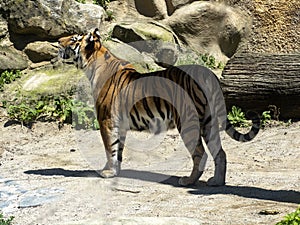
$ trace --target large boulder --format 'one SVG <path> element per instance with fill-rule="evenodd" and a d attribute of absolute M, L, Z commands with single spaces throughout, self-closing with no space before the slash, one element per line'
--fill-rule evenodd
<path fill-rule="evenodd" d="M 33 68 L 45 65 L 44 61 L 48 61 L 57 56 L 57 47 L 54 46 L 58 38 L 69 34 L 86 32 L 100 26 L 106 18 L 106 14 L 103 8 L 94 4 L 81 4 L 73 0 L 22 0 L 16 1 L 8 0 L 0 1 L 0 60 L 0 71 L 18 69 L 24 69 L 29 66 Z"/>
<path fill-rule="evenodd" d="M 55 69 L 51 68 L 49 69 L 45 68 L 37 70 L 29 71 L 20 78 L 18 82 L 14 82 L 6 86 L 4 94 L 9 99 L 11 95 L 14 96 L 16 92 L 17 92 L 23 96 L 29 97 L 33 99 L 37 99 L 41 96 L 58 96 L 63 93 L 68 93 L 77 89 L 81 79 L 86 79 L 83 71 L 78 69 L 72 65 L 65 65 Z"/>
<path fill-rule="evenodd" d="M 177 59 L 177 49 L 178 40 L 175 34 L 167 27 L 163 25 L 158 23 L 136 22 L 137 23 L 125 24 L 119 24 L 115 26 L 112 33 L 112 37 L 119 39 L 123 42 L 127 43 L 141 52 L 150 53 L 152 58 L 158 63 L 169 65 L 173 65 Z"/>
<path fill-rule="evenodd" d="M 121 59 L 123 59 L 131 63 L 138 72 L 144 73 L 149 71 L 155 71 L 161 69 L 155 62 L 155 60 L 149 55 L 139 51 L 133 47 L 125 43 L 115 41 L 111 40 L 107 40 L 102 44 L 106 47 L 117 57 Z"/>
<path fill-rule="evenodd" d="M 5 1 L 0 3 L 0 7 L 4 10 L 6 16 L 12 33 L 20 34 L 35 35 L 36 38 L 43 39 L 55 39 L 63 35 L 72 33 L 83 32 L 98 26 L 105 20 L 105 12 L 103 8 L 94 4 L 80 4 L 73 0 L 21 0 L 19 1 Z"/>
<path fill-rule="evenodd" d="M 219 61 L 226 62 L 237 50 L 247 35 L 251 22 L 250 18 L 239 10 L 233 8 L 226 5 L 212 2 L 197 1 L 177 9 L 169 18 L 164 21 L 167 25 L 171 27 L 181 40 L 190 47 L 202 53 L 210 53 Z"/>
<path fill-rule="evenodd" d="M 58 46 L 55 45 L 55 44 L 45 41 L 38 41 L 30 43 L 26 46 L 26 47 L 24 51 L 32 62 L 36 63 L 44 61 L 49 61 L 54 58 L 58 55 Z"/>
<path fill-rule="evenodd" d="M 300 53 L 300 1 L 298 0 L 281 1 L 261 0 L 220 0 L 223 2 L 233 7 L 241 9 L 249 15 L 252 19 L 251 31 L 249 34 L 248 42 L 244 45 L 242 50 L 245 52 L 270 53 Z"/>
<path fill-rule="evenodd" d="M 145 16 L 147 17 L 151 17 L 157 19 L 162 19 L 167 17 L 168 15 L 167 5 L 165 0 L 147 0 L 149 1 L 141 0 L 135 0 L 130 2 L 134 2 L 134 5 L 136 9 L 140 14 Z"/>
<path fill-rule="evenodd" d="M 27 68 L 28 66 L 28 59 L 26 55 L 23 52 L 19 51 L 12 47 L 8 46 L 0 46 L 0 73 L 6 70 L 22 70 Z"/>
<path fill-rule="evenodd" d="M 156 20 L 159 20 L 164 19 L 173 14 L 175 10 L 196 0 L 146 0 L 148 1 L 142 0 L 126 0 L 126 2 L 129 6 L 130 8 L 135 10 L 140 14 L 146 17 L 150 17 Z"/>

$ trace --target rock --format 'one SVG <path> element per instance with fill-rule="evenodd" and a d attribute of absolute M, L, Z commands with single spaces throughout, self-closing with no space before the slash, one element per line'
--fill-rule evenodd
<path fill-rule="evenodd" d="M 1 43 L 1 39 L 5 37 L 6 35 L 7 37 L 8 31 L 8 25 L 6 21 L 7 20 L 3 20 L 5 19 L 0 15 L 0 41 Z"/>
<path fill-rule="evenodd" d="M 42 38 L 46 39 L 57 38 L 63 35 L 80 32 L 85 32 L 95 27 L 99 27 L 104 20 L 105 16 L 104 8 L 94 4 L 80 4 L 73 0 L 21 0 L 19 1 L 8 1 L 0 4 L 1 8 L 8 14 L 8 20 L 10 27 L 12 33 L 20 34 L 35 35 L 36 38 Z"/>
<path fill-rule="evenodd" d="M 150 71 L 154 71 L 162 68 L 155 63 L 155 62 L 153 58 L 146 54 L 144 54 L 138 51 L 138 50 L 127 44 L 113 41 L 108 41 L 104 42 L 104 44 L 110 51 L 112 53 L 117 57 L 121 59 L 123 59 L 132 63 L 135 69 L 140 72 L 143 73 Z"/>
<path fill-rule="evenodd" d="M 244 40 L 250 25 L 249 24 L 250 19 L 240 11 L 224 5 L 222 4 L 211 2 L 198 1 L 182 7 L 175 11 L 174 14 L 164 21 L 167 25 L 171 27 L 181 40 L 190 47 L 202 53 L 209 53 L 215 57 L 218 61 L 225 62 L 233 55 Z"/>
<path fill-rule="evenodd" d="M 139 51 L 149 53 L 153 56 L 151 56 L 154 60 L 162 65 L 172 65 L 176 62 L 177 58 L 177 50 L 176 44 L 178 44 L 177 38 L 174 35 L 171 30 L 164 26 L 159 24 L 151 23 L 144 23 L 138 22 L 131 24 L 119 24 L 115 26 L 112 33 L 112 37 L 116 38 L 130 45 Z"/>
<path fill-rule="evenodd" d="M 278 1 L 252 0 L 223 0 L 221 1 L 233 7 L 241 9 L 249 15 L 252 19 L 252 24 L 247 43 L 243 47 L 242 51 L 246 52 L 275 53 L 300 53 L 300 0 L 291 0 L 286 2 Z"/>
<path fill-rule="evenodd" d="M 134 5 L 137 11 L 142 15 L 147 17 L 151 17 L 157 19 L 162 19 L 168 17 L 168 13 L 166 1 L 164 0 L 150 0 L 146 1 L 142 0 L 134 0 Z"/>
<path fill-rule="evenodd" d="M 145 40 L 160 40 L 172 43 L 175 43 L 175 39 L 171 31 L 161 25 L 152 23 L 135 22 L 137 23 L 127 24 L 119 24 L 115 26 L 112 33 L 112 37 L 118 38 L 120 40 L 126 43 L 128 43 Z"/>
<path fill-rule="evenodd" d="M 28 59 L 26 55 L 22 52 L 17 50 L 12 47 L 6 46 L 0 46 L 0 72 L 2 72 L 6 70 L 22 70 L 27 68 L 28 66 Z"/>
<path fill-rule="evenodd" d="M 103 8 L 94 4 L 80 4 L 73 0 L 31 0 L 9 1 L 0 1 L 0 46 L 2 46 L 0 50 L 0 71 L 8 69 L 25 69 L 30 65 L 28 58 L 35 64 L 43 61 L 49 61 L 57 55 L 57 50 L 54 45 L 46 41 L 57 41 L 58 37 L 64 36 L 68 34 L 86 32 L 101 25 L 105 18 L 105 12 Z M 28 56 L 27 58 L 24 54 L 16 50 L 24 51 Z M 1 18 L 1 13 L 5 19 Z M 7 25 L 9 23 L 9 31 Z M 17 50 L 13 49 L 14 46 Z"/>
<path fill-rule="evenodd" d="M 85 78 L 84 72 L 78 69 L 72 65 L 64 65 L 54 70 L 52 67 L 35 70 L 29 71 L 25 74 L 16 82 L 6 85 L 4 95 L 7 95 L 9 99 L 11 95 L 14 96 L 17 90 L 20 95 L 34 99 L 38 99 L 42 96 L 57 96 L 76 90 L 82 78 Z"/>
<path fill-rule="evenodd" d="M 57 95 L 61 93 L 65 93 L 72 90 L 75 90 L 80 80 L 84 75 L 83 71 L 76 68 L 73 66 L 64 65 L 66 66 L 56 69 L 44 69 L 30 72 L 21 82 L 23 84 L 22 89 L 23 93 L 33 95 L 31 94 L 46 95 Z"/>
<path fill-rule="evenodd" d="M 45 61 L 49 61 L 54 58 L 57 57 L 58 53 L 58 48 L 57 44 L 53 45 L 55 44 L 45 41 L 35 41 L 37 42 L 30 43 L 26 46 L 25 50 L 24 50 L 27 55 L 31 61 L 35 63 Z"/>

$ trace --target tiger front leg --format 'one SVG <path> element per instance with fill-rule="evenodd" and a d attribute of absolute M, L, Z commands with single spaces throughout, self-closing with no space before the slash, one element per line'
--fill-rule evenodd
<path fill-rule="evenodd" d="M 125 136 L 121 136 L 118 128 L 111 128 L 104 123 L 103 123 L 101 124 L 100 125 L 100 130 L 103 141 L 105 148 L 107 160 L 106 164 L 102 171 L 101 170 L 100 175 L 104 178 L 111 178 L 116 176 L 119 175 L 121 169 L 122 155 L 123 150 L 124 146 Z"/>

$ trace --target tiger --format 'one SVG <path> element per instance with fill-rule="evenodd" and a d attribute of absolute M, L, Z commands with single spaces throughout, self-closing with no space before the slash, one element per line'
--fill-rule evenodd
<path fill-rule="evenodd" d="M 100 32 L 97 28 L 85 34 L 77 34 L 59 38 L 59 56 L 64 59 L 73 59 L 78 68 L 83 69 L 90 82 L 95 105 L 96 116 L 99 123 L 101 136 L 104 144 L 107 161 L 104 167 L 100 172 L 100 176 L 104 178 L 111 178 L 120 175 L 123 151 L 127 132 L 131 129 L 141 131 L 152 129 L 155 134 L 173 128 L 177 128 L 185 146 L 191 154 L 193 165 L 190 175 L 181 177 L 178 182 L 182 186 L 194 185 L 199 179 L 203 173 L 207 156 L 203 143 L 203 139 L 214 161 L 214 175 L 206 181 L 208 186 L 225 186 L 227 161 L 226 154 L 221 145 L 220 132 L 223 128 L 231 138 L 243 142 L 250 141 L 258 134 L 260 127 L 260 117 L 255 113 L 249 113 L 252 121 L 252 126 L 249 132 L 245 134 L 239 133 L 227 119 L 225 103 L 219 80 L 211 70 L 203 66 L 195 65 L 169 66 L 163 70 L 153 72 L 139 73 L 130 62 L 115 56 L 102 44 Z"/>

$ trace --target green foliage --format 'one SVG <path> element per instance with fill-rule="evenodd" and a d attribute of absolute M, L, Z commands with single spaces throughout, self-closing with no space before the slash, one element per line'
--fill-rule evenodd
<path fill-rule="evenodd" d="M 9 217 L 8 219 L 4 219 L 4 217 L 2 213 L 0 213 L 0 225 L 9 225 L 13 224 L 11 223 L 14 218 L 13 216 Z"/>
<path fill-rule="evenodd" d="M 22 74 L 20 74 L 22 73 L 18 70 L 14 71 L 5 71 L 0 74 L 0 91 L 3 91 L 3 88 L 5 84 L 8 84 L 14 81 L 18 78 L 20 78 Z"/>
<path fill-rule="evenodd" d="M 195 52 L 185 52 L 187 53 L 183 53 L 182 56 L 179 57 L 175 65 L 177 66 L 184 65 L 190 65 L 190 64 L 194 65 L 194 64 L 198 65 L 202 65 L 207 67 L 211 69 L 224 69 L 224 65 L 225 66 L 222 62 L 216 62 L 216 60 L 213 56 L 206 54 L 203 55 Z"/>
<path fill-rule="evenodd" d="M 75 101 L 77 100 L 73 101 L 73 105 L 72 109 L 73 115 L 74 116 L 73 121 L 75 121 L 75 127 L 79 129 L 82 128 L 88 128 L 99 129 L 99 125 L 97 120 L 95 117 L 94 113 L 94 109 L 85 103 L 80 101 Z"/>
<path fill-rule="evenodd" d="M 115 16 L 113 15 L 113 11 L 109 10 L 106 10 L 107 18 L 106 19 L 107 21 L 111 21 L 115 19 Z"/>
<path fill-rule="evenodd" d="M 269 124 L 271 120 L 271 118 L 270 111 L 264 111 L 262 114 L 261 119 L 261 123 L 264 128 L 267 124 Z"/>
<path fill-rule="evenodd" d="M 84 4 L 86 3 L 86 0 L 75 0 L 78 2 Z"/>
<path fill-rule="evenodd" d="M 93 3 L 101 6 L 106 10 L 107 9 L 107 5 L 109 4 L 111 0 L 93 0 Z"/>
<path fill-rule="evenodd" d="M 250 125 L 249 122 L 250 121 L 247 121 L 245 117 L 245 113 L 241 110 L 241 108 L 234 106 L 232 106 L 232 110 L 228 113 L 228 119 L 232 125 L 242 127 L 248 127 Z"/>
<path fill-rule="evenodd" d="M 248 127 L 250 126 L 250 122 L 245 118 L 245 113 L 239 108 L 235 106 L 233 106 L 231 112 L 228 113 L 228 118 L 232 125 L 233 124 L 235 126 L 244 127 Z M 271 112 L 272 111 L 263 111 L 260 117 L 261 127 L 264 128 L 270 126 L 285 126 L 287 127 L 291 125 L 292 124 L 292 120 L 290 119 L 287 121 L 279 121 L 272 119 Z"/>
<path fill-rule="evenodd" d="M 201 56 L 202 61 L 203 61 L 208 68 L 215 69 L 224 69 L 224 65 L 225 66 L 222 62 L 218 62 L 217 64 L 215 57 L 211 55 L 207 54 L 205 54 Z"/>
<path fill-rule="evenodd" d="M 285 216 L 283 220 L 275 224 L 278 225 L 300 225 L 300 205 L 296 211 L 289 214 Z"/>
<path fill-rule="evenodd" d="M 58 121 L 61 126 L 64 123 L 72 123 L 77 128 L 89 128 L 98 129 L 97 120 L 95 119 L 93 107 L 91 107 L 86 103 L 77 100 L 73 100 L 69 95 L 61 95 L 59 96 L 44 96 L 39 99 L 31 99 L 17 98 L 10 102 L 6 102 L 3 105 L 7 110 L 8 115 L 10 119 L 20 122 L 22 126 L 26 125 L 30 125 L 37 121 Z"/>

